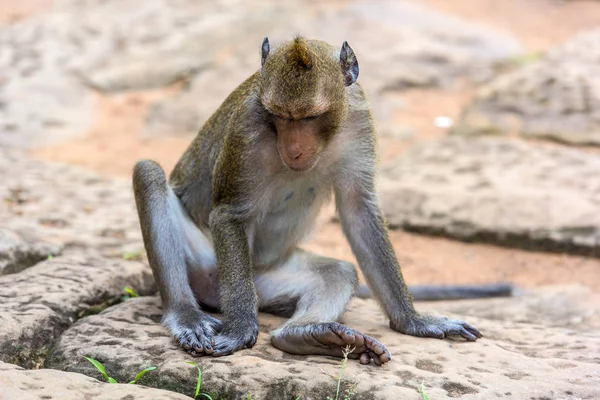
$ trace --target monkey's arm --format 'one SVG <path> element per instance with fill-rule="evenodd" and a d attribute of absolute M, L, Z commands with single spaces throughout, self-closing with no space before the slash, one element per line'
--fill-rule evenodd
<path fill-rule="evenodd" d="M 470 341 L 482 336 L 475 328 L 461 321 L 419 315 L 414 308 L 411 297 L 405 283 L 395 254 L 388 236 L 383 216 L 378 204 L 374 184 L 374 157 L 368 157 L 372 160 L 365 163 L 364 157 L 359 165 L 349 166 L 344 169 L 344 173 L 336 182 L 336 203 L 344 232 L 348 239 L 360 267 L 377 299 L 382 305 L 390 320 L 390 327 L 397 331 L 415 336 L 443 338 L 449 335 L 459 335 Z"/>
<path fill-rule="evenodd" d="M 258 333 L 257 313 L 258 307 L 256 292 L 252 278 L 252 269 L 247 236 L 242 222 L 238 220 L 227 206 L 218 206 L 210 214 L 210 226 L 213 237 L 218 267 L 221 309 L 225 318 L 223 330 L 215 337 L 214 351 L 216 355 L 230 354 L 243 347 L 251 347 L 255 344 Z"/>
<path fill-rule="evenodd" d="M 258 323 L 257 319 L 258 303 L 256 292 L 252 277 L 252 264 L 243 214 L 240 198 L 244 192 L 243 185 L 243 161 L 239 156 L 243 142 L 232 136 L 228 138 L 234 143 L 226 144 L 216 166 L 213 181 L 213 208 L 210 214 L 209 223 L 213 239 L 217 262 L 219 281 L 220 305 L 225 318 L 223 330 L 215 337 L 214 355 L 230 354 L 243 347 L 251 347 L 255 344 L 258 333 Z"/>

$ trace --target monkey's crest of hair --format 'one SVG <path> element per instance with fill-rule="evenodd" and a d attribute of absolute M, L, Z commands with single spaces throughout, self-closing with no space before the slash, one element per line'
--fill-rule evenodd
<path fill-rule="evenodd" d="M 294 39 L 286 54 L 286 58 L 290 66 L 297 72 L 301 73 L 305 71 L 310 71 L 313 67 L 313 55 L 311 50 L 306 40 L 299 36 L 294 38 Z"/>
<path fill-rule="evenodd" d="M 283 43 L 268 54 L 261 70 L 260 97 L 263 104 L 272 112 L 285 115 L 289 114 L 289 110 L 295 110 L 295 117 L 300 117 L 304 115 L 319 114 L 333 107 L 339 110 L 345 109 L 343 104 L 346 100 L 344 93 L 344 77 L 334 47 L 322 41 L 311 40 L 298 36 L 291 41 Z M 340 103 L 337 107 L 333 106 Z"/>

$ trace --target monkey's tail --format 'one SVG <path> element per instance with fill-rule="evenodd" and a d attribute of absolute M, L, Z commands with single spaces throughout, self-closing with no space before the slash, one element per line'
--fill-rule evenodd
<path fill-rule="evenodd" d="M 470 285 L 425 285 L 409 286 L 408 289 L 415 301 L 430 301 L 449 300 L 470 299 L 500 297 L 511 297 L 515 288 L 511 283 L 494 283 L 492 284 Z M 371 298 L 372 294 L 369 288 L 366 284 L 360 284 L 355 296 L 361 298 Z"/>

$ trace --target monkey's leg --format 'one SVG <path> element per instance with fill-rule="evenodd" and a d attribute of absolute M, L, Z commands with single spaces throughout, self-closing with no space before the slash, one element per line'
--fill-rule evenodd
<path fill-rule="evenodd" d="M 206 239 L 189 218 L 175 194 L 167 183 L 165 174 L 161 167 L 153 161 L 145 160 L 137 163 L 134 169 L 133 180 L 134 190 L 141 228 L 148 259 L 161 295 L 164 310 L 163 323 L 173 335 L 181 346 L 192 355 L 210 354 L 213 352 L 211 344 L 213 334 L 221 328 L 221 322 L 201 311 L 188 280 L 188 269 L 190 265 L 197 266 L 205 258 L 210 258 L 210 254 L 203 254 L 209 247 L 201 245 Z"/>
<path fill-rule="evenodd" d="M 357 286 L 357 275 L 353 265 L 346 262 L 319 256 L 298 250 L 279 268 L 254 277 L 259 299 L 259 307 L 263 311 L 289 315 L 293 309 L 293 315 L 285 324 L 271 333 L 271 342 L 276 348 L 292 354 L 313 355 L 325 355 L 342 357 L 344 348 L 348 346 L 353 349 L 349 357 L 360 360 L 364 364 L 368 364 L 372 358 L 377 365 L 388 362 L 391 357 L 385 346 L 374 339 L 357 331 L 336 322 L 345 309 Z"/>

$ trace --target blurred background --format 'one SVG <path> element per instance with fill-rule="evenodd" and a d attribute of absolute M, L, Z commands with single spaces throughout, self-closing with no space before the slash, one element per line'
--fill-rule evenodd
<path fill-rule="evenodd" d="M 207 117 L 217 108 L 231 90 L 260 67 L 259 48 L 265 35 L 273 46 L 298 34 L 340 45 L 347 39 L 360 63 L 359 81 L 369 95 L 379 131 L 381 200 L 392 229 L 391 238 L 409 283 L 467 283 L 511 281 L 522 287 L 576 284 L 600 292 L 600 35 L 600 1 L 515 0 L 331 1 L 141 0 L 0 0 L 0 192 L 4 199 L 0 213 L 0 224 L 54 243 L 62 252 L 87 251 L 128 258 L 144 258 L 129 182 L 132 167 L 139 158 L 152 158 L 169 172 Z M 321 227 L 306 246 L 323 254 L 354 261 L 331 208 L 322 215 Z"/>

